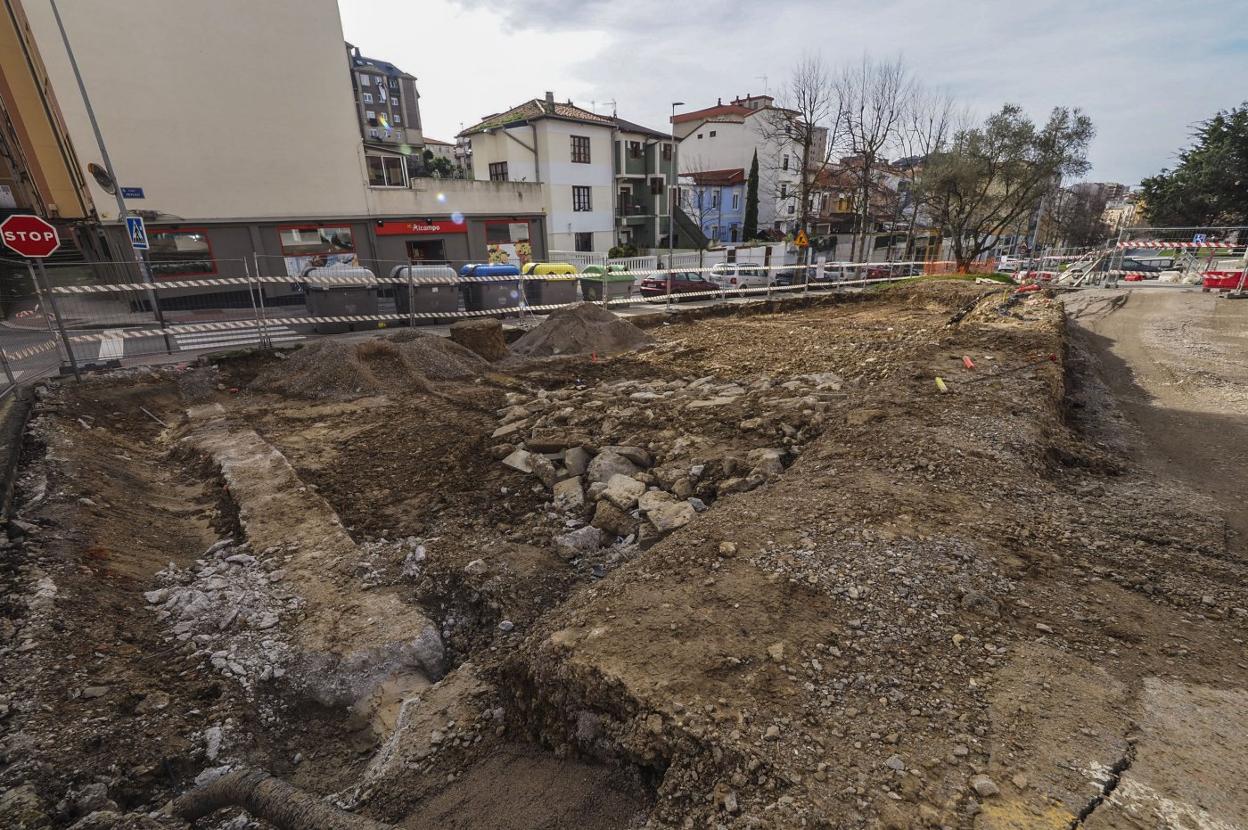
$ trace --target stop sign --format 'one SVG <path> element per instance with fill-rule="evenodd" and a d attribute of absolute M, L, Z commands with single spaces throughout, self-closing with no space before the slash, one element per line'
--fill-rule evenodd
<path fill-rule="evenodd" d="M 21 255 L 30 258 L 44 258 L 49 256 L 59 248 L 60 242 L 56 228 L 45 220 L 35 215 L 13 215 L 4 220 L 0 225 L 0 238 L 6 246 Z"/>

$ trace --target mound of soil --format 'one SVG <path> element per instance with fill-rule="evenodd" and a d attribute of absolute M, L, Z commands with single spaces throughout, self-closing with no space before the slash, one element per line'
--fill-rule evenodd
<path fill-rule="evenodd" d="M 357 342 L 326 340 L 314 342 L 261 372 L 249 386 L 253 390 L 309 399 L 341 399 L 368 395 L 400 393 L 406 391 L 429 391 L 429 380 L 453 380 L 479 376 L 486 362 L 468 350 L 441 338 L 405 333 L 395 337 Z"/>
<path fill-rule="evenodd" d="M 628 351 L 652 343 L 651 337 L 636 326 L 600 306 L 588 302 L 553 312 L 543 323 L 517 340 L 511 347 L 514 353 L 525 356 L 544 356 L 593 353 L 606 354 Z"/>

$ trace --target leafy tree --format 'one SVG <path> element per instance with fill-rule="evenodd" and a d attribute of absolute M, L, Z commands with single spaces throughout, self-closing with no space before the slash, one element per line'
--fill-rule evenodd
<path fill-rule="evenodd" d="M 1248 225 L 1248 101 L 1239 107 L 1219 113 L 1201 124 L 1194 134 L 1195 145 L 1179 152 L 1179 162 L 1173 171 L 1166 170 L 1141 182 L 1146 219 L 1154 226 Z"/>
<path fill-rule="evenodd" d="M 1066 191 L 1056 195 L 1050 213 L 1051 241 L 1059 241 L 1066 246 L 1085 247 L 1104 243 L 1110 234 L 1110 229 L 1102 219 L 1106 200 L 1096 198 L 1091 193 L 1079 191 Z"/>
<path fill-rule="evenodd" d="M 1045 195 L 1059 187 L 1064 177 L 1081 175 L 1090 168 L 1085 153 L 1095 130 L 1090 119 L 1078 109 L 1054 108 L 1046 124 L 1039 127 L 1016 105 L 1008 104 L 988 118 L 982 126 L 959 131 L 946 151 L 934 154 L 919 180 L 945 236 L 950 237 L 958 270 L 963 273 L 1003 235 L 1013 231 L 1023 224 Z"/>
<path fill-rule="evenodd" d="M 747 181 L 745 210 L 743 224 L 743 240 L 748 241 L 758 238 L 758 214 L 759 166 L 757 150 L 755 150 L 753 156 Z"/>

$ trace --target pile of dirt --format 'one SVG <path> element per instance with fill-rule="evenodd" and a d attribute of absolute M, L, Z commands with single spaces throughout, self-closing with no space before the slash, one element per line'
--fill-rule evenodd
<path fill-rule="evenodd" d="M 512 344 L 512 351 L 519 355 L 536 357 L 573 354 L 609 354 L 629 351 L 650 344 L 652 340 L 650 336 L 634 325 L 600 306 L 588 302 L 553 312 L 544 322 Z"/>
<path fill-rule="evenodd" d="M 389 338 L 355 342 L 324 340 L 310 344 L 264 370 L 250 384 L 251 390 L 312 399 L 343 399 L 365 395 L 390 394 L 412 391 L 429 391 L 429 380 L 453 380 L 473 377 L 480 374 L 485 364 L 481 358 L 469 351 L 444 339 L 411 333 Z"/>

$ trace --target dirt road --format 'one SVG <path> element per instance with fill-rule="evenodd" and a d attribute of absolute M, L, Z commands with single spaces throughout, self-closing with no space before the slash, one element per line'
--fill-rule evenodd
<path fill-rule="evenodd" d="M 1248 536 L 1248 375 L 1248 302 L 1230 301 L 1192 290 L 1141 289 L 1132 291 L 1085 292 L 1066 298 L 1067 313 L 1077 334 L 1082 334 L 1107 370 L 1103 375 L 1120 405 L 1140 434 L 1134 445 L 1140 460 L 1160 475 L 1178 478 L 1206 497 L 1222 512 L 1236 537 L 1227 541 L 1242 552 Z"/>

